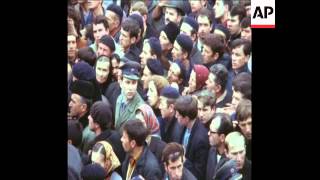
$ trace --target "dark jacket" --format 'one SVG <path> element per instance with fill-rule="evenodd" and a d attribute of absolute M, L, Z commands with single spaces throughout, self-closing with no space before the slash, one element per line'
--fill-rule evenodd
<path fill-rule="evenodd" d="M 197 180 L 197 179 L 187 168 L 183 168 L 182 176 L 181 180 Z M 163 179 L 164 180 L 166 180 L 167 175 L 168 176 L 166 173 Z M 168 178 L 169 180 L 169 177 Z"/>
<path fill-rule="evenodd" d="M 226 88 L 225 90 L 227 93 L 223 100 L 217 103 L 216 106 L 217 108 L 221 108 L 226 106 L 225 105 L 228 103 L 231 103 L 232 101 L 232 91 L 228 91 Z"/>
<path fill-rule="evenodd" d="M 236 75 L 243 72 L 247 72 L 247 73 L 251 74 L 248 68 L 247 63 L 245 63 L 241 68 L 236 71 L 235 72 L 232 68 L 228 73 L 227 87 L 226 87 L 229 92 L 232 92 L 232 82 Z"/>
<path fill-rule="evenodd" d="M 229 54 L 228 53 L 224 53 L 223 56 L 216 60 L 216 61 L 204 64 L 203 65 L 207 67 L 210 71 L 210 67 L 214 65 L 215 64 L 221 64 L 223 65 L 227 68 L 228 72 L 230 70 L 232 65 L 231 64 L 231 58 Z"/>
<path fill-rule="evenodd" d="M 184 166 L 189 169 L 191 173 L 195 175 L 199 180 L 205 179 L 206 167 L 208 155 L 209 145 L 209 139 L 207 133 L 207 131 L 203 124 L 197 119 L 196 119 L 194 124 L 191 130 L 191 132 L 186 150 L 186 156 L 185 154 L 186 160 Z M 181 141 L 181 145 L 183 141 L 183 135 Z"/>
<path fill-rule="evenodd" d="M 140 60 L 141 61 L 139 56 L 141 52 L 141 50 L 135 45 L 131 45 L 128 52 L 127 53 L 126 52 L 124 56 L 130 60 L 137 62 L 140 64 Z"/>
<path fill-rule="evenodd" d="M 151 135 L 151 140 L 149 146 L 150 151 L 154 154 L 157 159 L 161 169 L 162 174 L 166 173 L 165 172 L 165 171 L 162 161 L 161 162 L 162 152 L 163 150 L 166 145 L 167 144 L 158 137 L 152 136 Z"/>
<path fill-rule="evenodd" d="M 243 168 L 239 171 L 240 175 L 241 173 L 243 177 L 243 180 L 251 180 L 251 167 L 252 169 L 251 161 L 246 158 L 245 161 Z"/>
<path fill-rule="evenodd" d="M 160 126 L 162 128 L 161 135 L 162 140 L 167 143 L 174 142 L 180 143 L 181 141 L 184 129 L 178 122 L 175 116 L 170 120 L 166 120 L 166 119 L 159 118 Z"/>
<path fill-rule="evenodd" d="M 228 160 L 226 156 L 224 155 L 222 155 L 218 163 L 217 160 L 217 151 L 215 147 L 211 147 L 208 153 L 208 158 L 206 170 L 206 180 L 212 180 L 216 173 L 219 168 Z"/>
<path fill-rule="evenodd" d="M 146 145 L 145 145 L 142 153 L 140 157 L 137 161 L 136 167 L 135 168 L 133 172 L 131 177 L 134 177 L 140 175 L 149 180 L 160 180 L 162 177 L 160 167 L 156 158 Z M 129 162 L 129 154 L 127 154 L 125 159 L 122 164 L 122 169 L 123 179 L 127 179 L 126 178 Z"/>
<path fill-rule="evenodd" d="M 200 51 L 198 50 L 197 46 L 193 46 L 193 48 L 190 54 L 190 58 L 192 63 L 195 64 L 203 64 L 203 56 L 202 56 Z"/>

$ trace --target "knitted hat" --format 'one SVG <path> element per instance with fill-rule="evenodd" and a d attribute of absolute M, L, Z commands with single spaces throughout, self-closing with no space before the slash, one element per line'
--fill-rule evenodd
<path fill-rule="evenodd" d="M 110 37 L 111 36 L 105 35 L 101 37 L 99 42 L 109 47 L 111 51 L 115 51 L 115 45 L 114 40 Z"/>
<path fill-rule="evenodd" d="M 95 79 L 95 71 L 94 71 L 92 66 L 91 66 L 87 63 L 83 61 L 80 61 L 74 65 L 72 69 L 72 73 L 76 78 L 80 80 L 84 80 L 89 81 Z"/>
<path fill-rule="evenodd" d="M 187 51 L 190 56 L 190 54 L 193 48 L 193 43 L 190 37 L 184 34 L 179 34 L 176 39 L 176 40 L 178 43 L 182 48 L 183 49 Z"/>
<path fill-rule="evenodd" d="M 177 89 L 169 85 L 167 86 L 165 86 L 161 91 L 160 96 L 163 96 L 167 98 L 177 99 L 180 95 Z"/>
<path fill-rule="evenodd" d="M 94 87 L 91 82 L 83 80 L 77 80 L 71 83 L 71 92 L 75 94 L 77 94 L 88 99 L 92 99 L 94 94 Z"/>
<path fill-rule="evenodd" d="M 206 83 L 205 83 L 208 78 L 209 74 L 209 70 L 203 65 L 201 65 L 195 64 L 193 68 L 194 72 L 195 70 L 196 78 L 196 90 L 200 89 L 206 85 Z"/>
<path fill-rule="evenodd" d="M 197 33 L 198 31 L 199 26 L 198 22 L 193 18 L 188 16 L 184 18 L 183 22 L 189 24 Z"/>
<path fill-rule="evenodd" d="M 154 74 L 163 76 L 164 75 L 164 71 L 162 66 L 159 60 L 157 59 L 148 59 L 147 62 L 147 66 L 153 75 Z"/>
<path fill-rule="evenodd" d="M 113 3 L 111 4 L 107 7 L 107 11 L 108 10 L 112 11 L 119 16 L 120 23 L 121 23 L 123 15 L 123 11 L 122 11 L 121 7 Z"/>
<path fill-rule="evenodd" d="M 150 37 L 148 40 L 148 42 L 151 48 L 155 53 L 158 57 L 160 57 L 162 52 L 161 44 L 160 43 L 159 39 L 158 39 L 154 37 Z"/>
<path fill-rule="evenodd" d="M 173 44 L 176 38 L 180 32 L 180 30 L 178 26 L 174 23 L 173 22 L 169 22 L 164 28 L 163 30 L 165 33 L 170 42 Z"/>

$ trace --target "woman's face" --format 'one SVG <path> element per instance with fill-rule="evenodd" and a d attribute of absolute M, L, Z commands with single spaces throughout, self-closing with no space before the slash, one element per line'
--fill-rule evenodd
<path fill-rule="evenodd" d="M 158 99 L 158 95 L 156 86 L 154 82 L 155 81 L 149 81 L 148 88 L 148 90 L 147 95 L 149 104 L 151 107 L 155 107 L 157 105 Z"/>

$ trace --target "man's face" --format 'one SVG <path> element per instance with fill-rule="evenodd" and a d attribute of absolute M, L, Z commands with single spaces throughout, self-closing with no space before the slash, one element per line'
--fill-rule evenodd
<path fill-rule="evenodd" d="M 241 92 L 239 91 L 235 91 L 233 87 L 232 90 L 233 88 L 232 103 L 235 107 L 237 107 L 239 103 L 243 98 L 243 96 Z"/>
<path fill-rule="evenodd" d="M 177 82 L 175 83 L 179 84 L 179 76 L 181 72 L 180 68 L 176 63 L 172 63 L 169 69 L 167 78 L 170 84 L 173 82 Z"/>
<path fill-rule="evenodd" d="M 211 108 L 211 107 L 207 105 L 205 106 L 202 102 L 198 100 L 198 117 L 201 123 L 202 122 L 204 124 L 208 122 L 212 118 L 215 113 L 215 108 Z"/>
<path fill-rule="evenodd" d="M 117 80 L 118 78 L 119 64 L 118 62 L 114 57 L 111 61 L 112 67 L 113 71 L 112 69 L 112 74 L 113 78 Z"/>
<path fill-rule="evenodd" d="M 106 45 L 102 43 L 100 43 L 98 44 L 98 48 L 97 52 L 98 56 L 104 55 L 105 56 L 110 57 L 112 53 L 111 49 Z"/>
<path fill-rule="evenodd" d="M 211 146 L 218 147 L 220 146 L 222 142 L 221 143 L 220 135 L 216 132 L 218 132 L 218 129 L 220 125 L 220 120 L 218 118 L 214 118 L 211 123 L 209 129 L 208 135 L 209 137 L 209 142 Z"/>
<path fill-rule="evenodd" d="M 104 23 L 94 24 L 93 22 L 93 33 L 95 40 L 96 43 L 98 44 L 101 37 L 105 35 L 108 35 L 109 33 L 107 29 L 106 30 L 103 24 Z"/>
<path fill-rule="evenodd" d="M 124 51 L 126 51 L 130 46 L 131 45 L 130 36 L 129 32 L 124 30 L 121 28 L 119 40 L 120 42 L 120 44 Z"/>
<path fill-rule="evenodd" d="M 125 77 L 123 77 L 123 80 L 121 82 L 121 87 L 124 92 L 126 99 L 129 100 L 133 99 L 137 92 L 137 88 L 138 82 L 137 80 L 132 80 Z"/>
<path fill-rule="evenodd" d="M 246 139 L 251 140 L 252 136 L 252 118 L 251 117 L 247 118 L 248 119 L 242 121 L 238 121 L 240 129 L 241 129 L 241 131 L 244 135 Z"/>
<path fill-rule="evenodd" d="M 130 140 L 128 135 L 126 131 L 124 129 L 121 139 L 122 145 L 125 152 L 130 153 L 132 150 L 133 149 L 130 144 Z"/>
<path fill-rule="evenodd" d="M 194 70 L 193 69 L 190 75 L 189 82 L 189 92 L 194 92 L 196 89 L 196 74 Z"/>
<path fill-rule="evenodd" d="M 198 25 L 199 23 L 198 36 L 202 39 L 204 39 L 205 35 L 209 34 L 212 28 L 211 27 L 210 21 L 209 20 L 207 16 L 205 16 L 199 15 L 197 19 Z"/>
<path fill-rule="evenodd" d="M 245 6 L 246 11 L 246 15 L 249 17 L 251 17 L 251 5 L 247 5 L 249 6 Z"/>
<path fill-rule="evenodd" d="M 183 117 L 177 110 L 175 116 L 177 119 L 179 124 L 185 127 L 187 127 L 188 121 L 187 117 Z"/>
<path fill-rule="evenodd" d="M 189 1 L 191 8 L 192 12 L 195 13 L 199 12 L 200 10 L 203 6 L 205 1 L 203 0 L 189 0 Z"/>
<path fill-rule="evenodd" d="M 107 19 L 110 31 L 115 30 L 113 29 L 117 28 L 118 24 L 118 16 L 115 12 L 108 10 L 106 10 L 106 15 L 105 15 Z"/>
<path fill-rule="evenodd" d="M 244 39 L 251 41 L 251 27 L 250 26 L 246 28 L 241 28 L 241 38 Z"/>
<path fill-rule="evenodd" d="M 73 93 L 71 96 L 71 100 L 69 104 L 70 116 L 73 117 L 78 117 L 83 111 L 84 113 L 84 106 L 83 108 L 84 104 L 81 102 L 81 98 L 80 95 L 76 94 Z"/>
<path fill-rule="evenodd" d="M 73 35 L 68 35 L 68 40 L 67 38 L 68 42 L 68 47 L 67 45 L 68 49 L 68 57 L 75 57 L 76 55 L 76 45 L 77 47 L 76 42 L 76 37 Z"/>
<path fill-rule="evenodd" d="M 156 106 L 158 102 L 158 95 L 156 86 L 154 82 L 155 81 L 149 81 L 148 88 L 147 96 L 148 98 L 148 102 L 151 107 L 156 107 Z"/>
<path fill-rule="evenodd" d="M 109 73 L 109 69 L 110 63 L 108 62 L 100 62 L 98 61 L 96 65 L 96 79 L 100 85 L 101 84 L 102 84 L 107 81 L 107 80 Z"/>
<path fill-rule="evenodd" d="M 204 44 L 203 46 L 203 50 L 201 54 L 202 54 L 203 58 L 203 62 L 206 64 L 214 61 L 214 56 L 213 52 L 210 47 L 210 46 Z"/>
<path fill-rule="evenodd" d="M 168 175 L 170 180 L 182 180 L 183 168 L 183 164 L 182 157 L 179 158 L 175 161 L 173 162 L 169 160 L 169 164 L 167 165 L 165 162 L 165 169 Z"/>
<path fill-rule="evenodd" d="M 100 5 L 102 0 L 88 0 L 88 8 L 91 9 L 95 9 Z"/>
<path fill-rule="evenodd" d="M 218 84 L 215 83 L 216 76 L 212 73 L 209 73 L 208 80 L 207 78 L 206 85 L 207 89 L 216 93 L 218 92 Z"/>
<path fill-rule="evenodd" d="M 169 50 L 173 48 L 171 47 L 173 47 L 166 34 L 164 31 L 161 31 L 159 38 L 162 50 Z"/>
<path fill-rule="evenodd" d="M 159 107 L 161 114 L 162 118 L 166 118 L 170 117 L 170 110 L 173 110 L 168 106 L 167 102 L 167 98 L 163 96 L 160 96 L 159 98 L 160 100 Z"/>
<path fill-rule="evenodd" d="M 147 59 L 151 58 L 155 58 L 154 57 L 151 53 L 151 48 L 148 42 L 147 42 L 145 43 L 144 43 L 142 51 L 139 57 L 141 58 L 141 67 L 144 68 L 147 63 Z"/>
<path fill-rule="evenodd" d="M 143 88 L 146 89 L 147 89 L 148 85 L 147 83 L 147 79 L 149 79 L 152 75 L 152 74 L 148 67 L 146 65 L 143 71 L 143 74 L 141 79 L 143 82 Z"/>
<path fill-rule="evenodd" d="M 183 59 L 183 53 L 182 48 L 178 43 L 176 40 L 174 43 L 174 46 L 171 53 L 172 53 L 172 56 L 174 61 L 178 59 Z"/>
<path fill-rule="evenodd" d="M 167 7 L 165 9 L 165 25 L 166 25 L 170 22 L 172 22 L 178 25 L 179 25 L 181 18 L 180 14 L 179 16 L 177 10 L 175 8 Z"/>
<path fill-rule="evenodd" d="M 233 49 L 232 50 L 232 57 L 231 55 L 232 61 L 232 69 L 235 70 L 236 70 L 242 67 L 246 64 L 248 60 L 248 56 L 247 56 L 244 54 L 243 45 L 236 47 Z"/>
<path fill-rule="evenodd" d="M 222 0 L 216 0 L 215 3 L 214 7 L 213 7 L 215 14 L 215 18 L 219 18 L 223 16 L 224 14 L 224 4 Z"/>
<path fill-rule="evenodd" d="M 243 167 L 245 159 L 246 152 L 245 149 L 245 145 L 241 143 L 234 143 L 234 144 L 230 146 L 229 144 L 229 152 L 227 153 L 227 157 L 236 161 L 236 168 L 239 170 L 241 170 Z"/>
<path fill-rule="evenodd" d="M 235 15 L 237 16 L 230 16 L 230 21 L 227 22 L 227 26 L 229 30 L 231 35 L 234 35 L 239 33 L 241 29 L 240 25 L 239 16 L 240 15 Z"/>

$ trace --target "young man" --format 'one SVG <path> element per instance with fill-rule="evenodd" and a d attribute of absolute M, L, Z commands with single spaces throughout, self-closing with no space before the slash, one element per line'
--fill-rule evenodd
<path fill-rule="evenodd" d="M 197 21 L 199 25 L 198 34 L 197 47 L 200 52 L 202 52 L 203 48 L 203 43 L 205 36 L 211 32 L 213 28 L 214 18 L 214 11 L 210 10 L 206 8 L 202 8 L 199 13 L 198 18 L 197 16 Z"/>
<path fill-rule="evenodd" d="M 211 147 L 209 151 L 207 164 L 206 179 L 212 179 L 215 175 L 216 172 L 227 160 L 226 154 L 225 139 L 228 134 L 233 131 L 233 126 L 229 116 L 227 114 L 217 113 L 216 113 L 213 118 L 212 122 L 211 122 L 208 134 Z"/>
<path fill-rule="evenodd" d="M 197 118 L 197 100 L 193 97 L 188 95 L 186 96 L 180 96 L 175 103 L 176 117 L 179 123 L 186 128 L 183 134 L 182 138 L 180 142 L 186 150 L 186 160 L 184 163 L 185 167 L 189 169 L 196 178 L 200 179 L 204 179 L 205 175 L 209 146 L 209 142 L 206 128 L 204 126 Z"/>
<path fill-rule="evenodd" d="M 162 50 L 161 47 L 161 45 L 159 39 L 155 38 L 156 37 L 152 37 L 150 38 L 145 40 L 144 42 L 142 51 L 140 55 L 139 56 L 141 59 L 141 67 L 143 70 L 146 65 L 148 59 L 160 59 Z"/>
<path fill-rule="evenodd" d="M 204 125 L 208 130 L 212 119 L 215 114 L 216 106 L 216 97 L 214 93 L 213 92 L 206 89 L 207 90 L 203 90 L 198 94 L 197 98 L 198 102 L 198 118 Z"/>
<path fill-rule="evenodd" d="M 118 97 L 116 102 L 115 113 L 115 129 L 120 132 L 122 132 L 122 128 L 125 122 L 135 117 L 135 112 L 139 106 L 140 105 L 144 103 L 145 103 L 141 97 L 137 92 L 138 81 L 140 78 L 140 66 L 139 64 L 135 62 L 130 62 L 132 63 L 127 63 L 123 66 L 121 67 L 122 71 L 122 76 L 120 81 L 121 93 Z"/>
<path fill-rule="evenodd" d="M 163 150 L 162 155 L 162 161 L 163 161 L 166 173 L 164 179 L 177 180 L 196 180 L 196 179 L 192 173 L 186 168 L 184 166 L 185 157 L 183 156 L 185 155 L 183 146 L 177 143 L 173 142 L 172 143 L 168 143 Z"/>
<path fill-rule="evenodd" d="M 230 12 L 230 19 L 227 24 L 227 26 L 230 32 L 231 36 L 229 40 L 229 43 L 236 39 L 241 38 L 241 30 L 240 23 L 245 16 L 246 18 L 246 11 L 244 7 L 240 5 L 237 5 L 232 8 Z"/>
<path fill-rule="evenodd" d="M 141 52 L 137 47 L 136 45 L 135 45 L 140 32 L 140 28 L 138 24 L 135 20 L 131 18 L 128 18 L 122 23 L 121 28 L 121 33 L 119 38 L 119 42 L 120 44 L 125 57 L 133 61 L 140 63 L 140 59 L 139 56 Z"/>
<path fill-rule="evenodd" d="M 227 68 L 231 63 L 230 59 L 229 61 L 223 58 L 223 55 L 225 50 L 223 42 L 217 36 L 212 34 L 209 34 L 205 36 L 203 43 L 203 49 L 202 53 L 203 59 L 203 63 L 209 70 L 211 66 L 215 64 L 222 64 Z"/>
<path fill-rule="evenodd" d="M 93 23 L 93 34 L 95 41 L 91 46 L 90 44 L 90 48 L 92 48 L 95 53 L 97 53 L 99 42 L 101 37 L 105 35 L 109 35 L 109 28 L 107 20 L 105 16 L 101 15 L 102 16 L 98 16 L 95 18 L 94 19 L 92 25 Z"/>
<path fill-rule="evenodd" d="M 241 100 L 237 107 L 236 112 L 236 119 L 238 123 L 238 127 L 239 127 L 241 132 L 244 136 L 246 140 L 246 156 L 250 161 L 251 159 L 251 148 L 252 130 L 252 118 L 251 113 L 252 115 L 252 109 L 251 100 L 246 99 L 242 99 L 244 100 Z"/>
<path fill-rule="evenodd" d="M 250 17 L 247 17 L 243 18 L 243 19 L 240 24 L 241 28 L 241 38 L 244 39 L 251 41 L 252 40 L 251 33 L 252 35 L 251 25 L 250 27 L 251 23 L 251 19 Z"/>
<path fill-rule="evenodd" d="M 142 121 L 138 120 L 131 120 L 124 124 L 123 130 L 123 134 L 121 138 L 122 145 L 124 149 L 127 154 L 125 159 L 122 164 L 122 169 L 123 179 L 130 179 L 137 176 L 141 176 L 145 179 L 150 179 L 161 180 L 162 176 L 159 163 L 154 155 L 149 149 L 145 142 L 147 136 L 148 136 L 149 132 L 147 128 Z"/>

